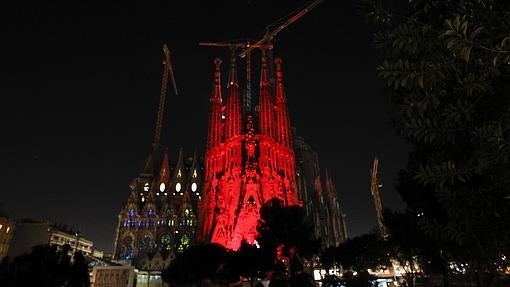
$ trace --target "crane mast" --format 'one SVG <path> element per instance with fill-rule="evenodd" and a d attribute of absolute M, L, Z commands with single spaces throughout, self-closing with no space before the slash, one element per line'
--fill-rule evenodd
<path fill-rule="evenodd" d="M 374 203 L 375 207 L 377 224 L 380 235 L 383 239 L 387 238 L 389 234 L 384 224 L 382 212 L 382 204 L 380 198 L 379 189 L 382 185 L 379 180 L 378 175 L 378 159 L 374 158 L 370 174 L 370 188 Z"/>
<path fill-rule="evenodd" d="M 156 152 L 158 151 L 160 144 L 161 132 L 162 128 L 165 105 L 167 92 L 168 78 L 172 81 L 174 92 L 177 96 L 178 93 L 172 66 L 170 59 L 170 52 L 166 44 L 163 47 L 164 56 L 163 57 L 163 67 L 162 84 L 160 93 L 160 97 L 157 116 L 153 146 L 153 151 Z"/>

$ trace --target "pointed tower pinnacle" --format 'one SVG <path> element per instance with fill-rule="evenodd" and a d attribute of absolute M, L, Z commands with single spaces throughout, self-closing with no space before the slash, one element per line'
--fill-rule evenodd
<path fill-rule="evenodd" d="M 281 68 L 282 59 L 276 57 L 275 61 L 276 67 L 276 96 L 275 103 L 276 117 L 277 141 L 284 146 L 290 148 L 292 143 L 291 140 L 291 134 L 290 117 L 288 112 L 287 103 L 283 82 L 283 74 Z"/>
<path fill-rule="evenodd" d="M 220 58 L 215 58 L 214 61 L 215 66 L 214 79 L 214 83 L 213 92 L 210 99 L 211 103 L 212 103 L 211 108 L 209 121 L 208 142 L 207 146 L 210 148 L 214 147 L 220 144 L 223 130 L 222 129 L 222 107 L 221 84 L 221 80 L 220 78 L 221 74 L 220 70 L 220 66 L 222 62 Z"/>
<path fill-rule="evenodd" d="M 232 49 L 230 68 L 230 72 L 228 86 L 228 95 L 226 108 L 225 139 L 226 141 L 230 138 L 241 134 L 242 120 L 242 116 L 241 101 L 239 91 L 239 86 L 237 78 L 237 74 L 236 59 L 235 49 Z"/>
<path fill-rule="evenodd" d="M 274 104 L 271 93 L 271 87 L 268 76 L 267 58 L 266 55 L 265 50 L 262 50 L 262 63 L 260 84 L 259 105 L 260 110 L 259 113 L 259 126 L 260 134 L 271 137 L 275 136 L 273 128 L 274 124 Z"/>
<path fill-rule="evenodd" d="M 169 184 L 170 175 L 170 171 L 169 156 L 168 149 L 165 149 L 160 167 L 159 176 L 156 189 L 156 195 L 159 197 L 161 194 L 161 198 L 168 195 L 167 191 Z"/>

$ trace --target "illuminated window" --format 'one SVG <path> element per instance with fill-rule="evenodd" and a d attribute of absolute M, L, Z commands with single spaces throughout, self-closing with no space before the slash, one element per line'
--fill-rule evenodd
<path fill-rule="evenodd" d="M 3 225 L 1 223 L 0 226 L 0 231 L 2 229 Z"/>
<path fill-rule="evenodd" d="M 180 178 L 182 175 L 180 168 L 178 171 L 177 177 Z"/>
<path fill-rule="evenodd" d="M 195 215 L 194 215 L 190 209 L 185 209 L 184 214 L 183 224 L 182 225 L 190 226 L 194 226 L 196 223 Z"/>
<path fill-rule="evenodd" d="M 194 193 L 197 189 L 197 183 L 195 182 L 193 182 L 191 186 L 191 189 Z"/>
<path fill-rule="evenodd" d="M 143 198 L 142 196 L 141 201 L 144 202 L 145 200 L 144 196 Z"/>
<path fill-rule="evenodd" d="M 181 189 L 182 188 L 181 183 L 178 182 L 178 184 L 177 182 L 175 188 L 178 193 Z"/>
<path fill-rule="evenodd" d="M 7 227 L 6 232 L 7 233 L 9 233 L 10 229 L 10 227 Z"/>
<path fill-rule="evenodd" d="M 190 244 L 190 240 L 189 237 L 185 234 L 184 234 L 181 239 L 180 243 L 178 247 L 178 252 L 181 253 L 188 248 Z"/>
<path fill-rule="evenodd" d="M 145 183 L 144 186 L 143 190 L 145 191 L 149 191 L 149 183 Z"/>
<path fill-rule="evenodd" d="M 164 192 L 166 187 L 165 183 L 161 183 L 159 188 L 161 192 Z"/>
<path fill-rule="evenodd" d="M 193 176 L 195 179 L 197 177 L 197 173 L 196 169 L 194 169 Z"/>
<path fill-rule="evenodd" d="M 168 234 L 164 234 L 163 236 L 162 234 L 160 241 L 162 249 L 165 250 L 170 251 L 172 249 L 173 241 L 170 235 Z"/>

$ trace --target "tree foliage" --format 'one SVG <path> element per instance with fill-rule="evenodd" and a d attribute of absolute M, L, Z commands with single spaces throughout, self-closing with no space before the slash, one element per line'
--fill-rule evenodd
<path fill-rule="evenodd" d="M 352 270 L 359 273 L 367 270 L 368 269 L 376 270 L 391 265 L 389 259 L 390 245 L 385 241 L 376 233 L 369 233 L 348 240 L 337 247 L 336 259 L 342 266 L 346 270 Z"/>
<path fill-rule="evenodd" d="M 374 25 L 374 46 L 383 53 L 381 62 L 377 69 L 379 77 L 385 82 L 390 100 L 399 108 L 400 113 L 395 122 L 396 129 L 414 149 L 405 173 L 406 186 L 416 188 L 406 190 L 403 197 L 414 212 L 424 214 L 417 221 L 429 236 L 443 242 L 452 241 L 462 250 L 461 254 L 478 270 L 477 274 L 494 270 L 494 263 L 502 251 L 508 251 L 510 234 L 509 218 L 510 146 L 510 2 L 501 0 L 415 0 L 401 6 L 392 6 L 390 1 L 363 1 L 361 8 L 368 21 Z M 421 204 L 418 198 L 426 199 Z"/>
<path fill-rule="evenodd" d="M 215 243 L 192 246 L 176 257 L 170 264 L 168 268 L 163 271 L 162 276 L 163 280 L 172 286 L 192 286 L 200 284 L 204 280 L 216 279 L 221 272 L 224 265 L 229 259 L 229 252 L 222 246 Z"/>
<path fill-rule="evenodd" d="M 282 246 L 283 255 L 290 257 L 290 263 L 292 267 L 291 271 L 296 272 L 302 270 L 302 258 L 310 259 L 314 254 L 318 254 L 321 244 L 320 240 L 313 238 L 313 233 L 312 226 L 309 220 L 306 216 L 303 208 L 298 206 L 284 206 L 280 200 L 275 198 L 271 200 L 260 209 L 260 218 L 257 227 L 258 234 L 257 240 L 261 247 L 275 259 L 275 253 L 278 246 Z"/>
<path fill-rule="evenodd" d="M 283 206 L 283 203 L 277 199 L 273 199 L 260 208 L 260 219 L 257 227 L 258 235 L 257 240 L 261 246 L 276 250 L 277 246 L 283 244 L 285 253 L 289 253 L 292 248 L 296 248 L 298 253 L 306 258 L 310 258 L 313 254 L 317 254 L 320 247 L 320 240 L 313 238 L 313 233 L 312 226 L 309 220 L 306 216 L 303 208 L 298 206 Z"/>
<path fill-rule="evenodd" d="M 70 249 L 69 245 L 65 245 L 60 250 L 54 245 L 40 245 L 32 247 L 32 252 L 15 257 L 12 260 L 8 257 L 4 257 L 0 266 L 0 281 L 2 286 L 10 287 L 11 286 L 44 286 L 85 287 L 91 286 L 90 285 L 88 268 L 81 250 L 74 253 L 72 262 L 68 253 Z"/>
<path fill-rule="evenodd" d="M 301 284 L 309 283 L 302 273 L 304 260 L 311 259 L 314 254 L 318 254 L 321 244 L 320 240 L 313 237 L 312 225 L 306 216 L 303 208 L 298 206 L 286 206 L 278 199 L 274 198 L 260 208 L 260 218 L 257 227 L 258 234 L 257 240 L 261 247 L 261 251 L 265 260 L 264 266 L 272 273 L 271 277 L 271 286 L 287 286 L 286 284 L 294 285 L 297 281 L 304 280 Z M 281 261 L 277 260 L 277 256 L 276 251 L 280 246 L 283 256 L 289 259 L 288 265 L 283 266 Z M 267 265 L 269 258 L 271 264 Z"/>

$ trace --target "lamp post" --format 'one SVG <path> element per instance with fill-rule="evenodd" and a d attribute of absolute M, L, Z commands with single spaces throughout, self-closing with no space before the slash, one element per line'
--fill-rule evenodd
<path fill-rule="evenodd" d="M 76 240 L 75 250 L 73 251 L 77 252 L 79 247 L 79 239 L 81 235 L 81 233 L 79 230 L 75 232 Z"/>

